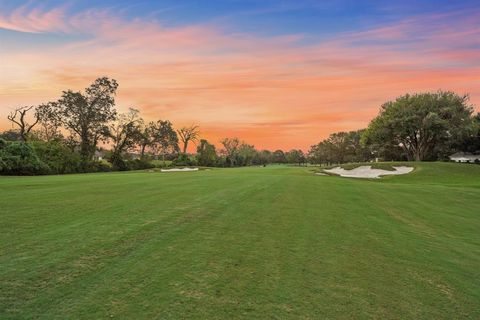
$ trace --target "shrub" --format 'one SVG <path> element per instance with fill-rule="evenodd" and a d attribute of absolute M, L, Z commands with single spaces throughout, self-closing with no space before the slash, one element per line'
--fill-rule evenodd
<path fill-rule="evenodd" d="M 109 158 L 110 163 L 111 163 L 114 170 L 122 171 L 126 171 L 129 170 L 128 163 L 120 154 L 113 153 Z"/>
<path fill-rule="evenodd" d="M 35 152 L 34 148 L 30 145 L 22 142 L 6 142 L 1 142 L 2 147 L 0 149 L 0 174 L 9 175 L 36 175 L 47 174 L 51 171 L 48 165 L 41 161 Z"/>
<path fill-rule="evenodd" d="M 111 163 L 105 160 L 102 160 L 98 161 L 94 161 L 89 164 L 86 169 L 87 172 L 109 172 L 113 171 L 113 167 Z"/>
<path fill-rule="evenodd" d="M 151 160 L 150 162 L 153 166 L 157 168 L 161 168 L 168 167 L 172 165 L 172 161 L 170 160 Z"/>
<path fill-rule="evenodd" d="M 173 160 L 172 164 L 175 166 L 195 166 L 197 165 L 197 161 L 195 157 L 189 157 L 188 155 L 184 154 L 180 154 L 177 159 Z"/>
<path fill-rule="evenodd" d="M 73 173 L 80 172 L 80 164 L 81 160 L 79 154 L 74 152 L 69 148 L 59 141 L 44 142 L 40 141 L 36 141 L 31 143 L 34 148 L 36 153 L 40 159 L 42 161 L 48 165 L 50 169 L 50 173 L 54 174 L 58 174 Z"/>
<path fill-rule="evenodd" d="M 135 159 L 126 162 L 128 170 L 140 170 L 153 168 L 155 167 L 150 161 L 142 159 Z"/>

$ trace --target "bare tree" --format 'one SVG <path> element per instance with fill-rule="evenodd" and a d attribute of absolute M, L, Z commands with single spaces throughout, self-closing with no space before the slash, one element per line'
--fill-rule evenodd
<path fill-rule="evenodd" d="M 198 141 L 199 135 L 199 127 L 195 125 L 193 125 L 189 127 L 183 127 L 177 131 L 181 141 L 182 141 L 183 145 L 183 154 L 186 154 L 187 150 L 188 144 L 190 141 L 194 142 Z"/>
<path fill-rule="evenodd" d="M 33 123 L 31 124 L 28 123 L 26 118 L 27 114 L 30 110 L 34 108 L 34 106 L 25 106 L 16 109 L 10 113 L 7 117 L 8 120 L 15 124 L 19 127 L 19 131 L 21 138 L 24 142 L 27 142 L 29 133 L 33 128 L 39 121 L 37 114 L 35 114 L 35 118 Z"/>

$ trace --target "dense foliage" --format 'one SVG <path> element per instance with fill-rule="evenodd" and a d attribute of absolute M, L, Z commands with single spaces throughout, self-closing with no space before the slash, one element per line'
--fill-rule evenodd
<path fill-rule="evenodd" d="M 456 151 L 475 152 L 480 151 L 480 115 L 473 116 L 473 107 L 468 103 L 469 99 L 468 95 L 460 96 L 452 92 L 439 91 L 434 93 L 408 94 L 382 105 L 379 115 L 371 121 L 367 129 L 356 131 L 334 133 L 327 139 L 311 147 L 309 154 L 310 162 L 323 164 L 370 161 L 375 159 L 388 160 L 413 160 L 417 161 L 430 160 L 443 160 Z"/>
<path fill-rule="evenodd" d="M 455 147 L 459 145 L 474 133 L 473 108 L 468 103 L 468 95 L 460 96 L 452 92 L 440 92 L 434 93 L 417 94 L 411 95 L 407 94 L 382 105 L 380 113 L 370 124 L 365 133 L 364 137 L 365 141 L 373 146 L 378 146 L 386 143 L 399 146 L 403 149 L 408 159 L 417 161 L 426 160 L 435 160 L 444 158 L 455 151 Z"/>
<path fill-rule="evenodd" d="M 3 140 L 0 140 L 0 173 L 6 175 L 25 175 L 48 174 L 50 170 L 48 166 L 37 156 L 33 147 L 29 144 L 22 142 L 7 142 Z"/>

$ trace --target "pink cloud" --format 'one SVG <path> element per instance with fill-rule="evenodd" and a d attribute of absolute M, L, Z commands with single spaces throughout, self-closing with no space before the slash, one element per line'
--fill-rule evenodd
<path fill-rule="evenodd" d="M 107 11 L 96 12 L 88 11 L 69 16 L 64 8 L 44 12 L 22 8 L 5 17 L 0 16 L 0 27 L 29 32 L 53 32 L 80 33 L 90 36 L 85 40 L 79 40 L 37 51 L 28 50 L 1 53 L 9 63 L 0 79 L 0 118 L 4 118 L 10 107 L 27 103 L 34 104 L 57 98 L 61 91 L 68 88 L 79 90 L 85 87 L 98 76 L 107 75 L 118 80 L 120 84 L 117 101 L 120 108 L 135 106 L 141 109 L 145 117 L 169 119 L 178 125 L 198 123 L 206 137 L 217 143 L 221 137 L 237 135 L 263 148 L 307 148 L 333 131 L 357 129 L 366 126 L 371 118 L 376 114 L 381 103 L 406 92 L 445 89 L 471 93 L 473 102 L 480 102 L 480 48 L 471 45 L 473 36 L 480 35 L 477 21 L 470 19 L 454 28 L 446 27 L 441 24 L 442 17 L 432 16 L 411 18 L 405 21 L 375 29 L 338 35 L 330 40 L 301 45 L 302 34 L 268 38 L 247 34 L 233 34 L 216 25 L 197 25 L 169 28 L 155 21 L 125 20 Z"/>

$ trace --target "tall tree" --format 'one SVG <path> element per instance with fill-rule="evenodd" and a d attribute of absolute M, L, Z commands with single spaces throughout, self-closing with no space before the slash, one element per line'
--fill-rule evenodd
<path fill-rule="evenodd" d="M 144 158 L 145 154 L 146 148 L 152 146 L 154 142 L 154 135 L 153 137 L 155 127 L 155 123 L 153 122 L 145 123 L 142 119 L 139 130 L 137 143 L 140 148 L 140 153 L 142 158 Z"/>
<path fill-rule="evenodd" d="M 110 126 L 110 136 L 113 142 L 112 153 L 110 160 L 115 168 L 123 170 L 127 169 L 124 161 L 123 154 L 135 146 L 138 140 L 138 136 L 140 131 L 141 119 L 139 116 L 139 110 L 132 108 L 130 108 L 128 112 L 118 116 L 116 121 Z"/>
<path fill-rule="evenodd" d="M 58 102 L 50 102 L 45 104 L 39 105 L 36 110 L 36 114 L 40 128 L 37 132 L 40 138 L 48 142 L 53 140 L 62 138 L 62 134 L 60 133 L 60 129 L 62 125 L 62 119 L 60 114 L 58 111 Z"/>
<path fill-rule="evenodd" d="M 296 164 L 300 166 L 301 164 L 305 164 L 307 160 L 302 150 L 298 149 L 293 149 L 286 153 L 286 158 L 288 163 Z"/>
<path fill-rule="evenodd" d="M 275 150 L 272 154 L 272 162 L 275 163 L 286 163 L 286 159 L 285 154 L 282 150 Z"/>
<path fill-rule="evenodd" d="M 242 142 L 239 147 L 238 149 L 237 164 L 241 166 L 247 166 L 251 165 L 254 158 L 257 152 L 257 151 L 253 145 L 250 145 L 244 142 Z"/>
<path fill-rule="evenodd" d="M 235 166 L 236 162 L 236 157 L 238 153 L 238 149 L 240 144 L 240 140 L 237 138 L 223 138 L 225 139 L 221 140 L 221 144 L 223 145 L 225 153 L 229 162 L 229 164 L 231 167 Z"/>
<path fill-rule="evenodd" d="M 254 156 L 252 160 L 252 164 L 257 165 L 265 165 L 273 162 L 272 157 L 273 159 L 273 154 L 271 151 L 267 150 L 263 150 L 261 151 L 256 151 Z"/>
<path fill-rule="evenodd" d="M 183 127 L 177 131 L 181 141 L 182 141 L 183 145 L 183 154 L 186 154 L 189 142 L 195 142 L 198 140 L 199 136 L 199 127 L 195 125 L 193 125 L 189 127 Z"/>
<path fill-rule="evenodd" d="M 28 123 L 27 116 L 28 112 L 34 108 L 34 106 L 27 106 L 21 107 L 16 109 L 10 113 L 7 117 L 7 119 L 18 126 L 21 139 L 25 142 L 28 140 L 28 136 L 31 131 L 39 121 L 37 114 L 34 115 L 34 119 L 33 123 Z"/>
<path fill-rule="evenodd" d="M 164 121 L 160 120 L 153 124 L 152 128 L 153 142 L 153 147 L 154 153 L 161 153 L 164 164 L 165 166 L 165 155 L 168 153 L 177 152 L 179 149 L 178 142 L 179 142 L 177 134 L 173 128 L 172 124 L 169 120 Z"/>
<path fill-rule="evenodd" d="M 450 147 L 470 134 L 472 129 L 472 119 L 473 107 L 468 103 L 469 99 L 468 95 L 460 96 L 452 92 L 439 91 L 435 93 L 408 94 L 382 105 L 380 113 L 370 124 L 363 138 L 373 144 L 389 144 L 401 146 L 410 160 L 420 161 L 428 159 L 435 159 L 450 151 Z"/>
<path fill-rule="evenodd" d="M 119 84 L 113 79 L 105 77 L 98 79 L 83 92 L 64 91 L 61 98 L 58 102 L 58 109 L 64 125 L 79 142 L 80 148 L 80 154 L 82 158 L 82 163 L 84 167 L 92 158 L 99 141 L 104 140 L 109 136 L 108 124 L 116 118 L 115 102 L 114 97 Z"/>

